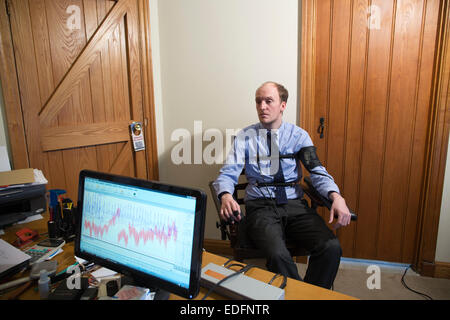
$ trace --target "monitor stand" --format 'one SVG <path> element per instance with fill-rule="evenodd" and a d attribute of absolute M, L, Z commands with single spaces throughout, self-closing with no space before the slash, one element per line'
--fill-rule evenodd
<path fill-rule="evenodd" d="M 155 295 L 153 300 L 168 300 L 170 295 L 170 292 L 164 290 L 159 288 L 153 287 L 149 287 L 146 285 L 140 285 L 140 281 L 137 279 L 132 278 L 124 275 L 121 279 L 121 286 L 127 285 L 131 285 L 136 286 L 149 288 L 151 292 L 155 292 Z"/>
<path fill-rule="evenodd" d="M 156 289 L 156 294 L 155 292 L 154 300 L 168 300 L 170 295 L 171 294 L 167 291 L 160 289 Z M 151 291 L 155 291 L 155 289 L 151 289 Z"/>

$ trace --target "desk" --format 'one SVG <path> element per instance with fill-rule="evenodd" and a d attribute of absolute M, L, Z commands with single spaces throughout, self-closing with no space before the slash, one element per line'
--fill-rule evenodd
<path fill-rule="evenodd" d="M 350 300 L 357 299 L 346 295 L 325 289 L 292 279 L 288 278 L 285 290 L 285 300 Z M 27 224 L 22 224 L 10 227 L 5 229 L 5 235 L 0 236 L 4 240 L 11 243 L 16 239 L 15 232 L 26 227 L 37 231 L 42 234 L 47 232 L 47 228 L 48 214 L 44 214 L 44 219 L 31 222 Z M 58 267 L 57 272 L 60 272 L 75 262 L 74 253 L 74 242 L 66 244 L 63 248 L 63 252 L 53 258 L 58 262 Z M 252 268 L 245 274 L 259 280 L 269 282 L 274 275 L 273 273 L 259 268 Z M 229 259 L 204 251 L 202 258 L 202 266 L 206 266 L 210 262 L 220 265 L 224 264 Z M 39 299 L 39 293 L 35 288 L 37 284 L 35 283 L 24 291 L 18 298 L 22 300 L 35 300 Z M 0 299 L 7 299 L 14 295 L 14 293 L 25 286 L 24 285 L 0 297 Z M 206 299 L 213 299 L 217 300 L 226 298 L 213 293 Z M 207 289 L 201 288 L 200 292 L 195 300 L 201 299 L 206 293 Z M 280 285 L 282 281 L 282 277 L 278 277 L 273 283 L 274 287 Z M 11 280 L 18 278 L 23 277 L 28 275 L 28 270 L 22 274 L 15 275 Z M 169 296 L 171 300 L 182 300 L 183 298 L 173 294 Z"/>
<path fill-rule="evenodd" d="M 288 300 L 357 300 L 356 298 L 343 294 L 316 286 L 290 278 L 288 278 L 285 289 L 285 299 Z M 271 280 L 274 275 L 274 273 L 268 271 L 260 268 L 253 268 L 244 274 L 267 283 Z M 210 262 L 220 265 L 224 264 L 229 259 L 204 251 L 202 259 L 202 266 L 206 266 Z M 279 277 L 272 283 L 275 287 L 281 285 L 283 278 Z M 196 299 L 201 299 L 208 290 L 203 288 L 201 288 L 200 292 Z M 225 298 L 213 293 L 206 299 L 223 299 Z"/>

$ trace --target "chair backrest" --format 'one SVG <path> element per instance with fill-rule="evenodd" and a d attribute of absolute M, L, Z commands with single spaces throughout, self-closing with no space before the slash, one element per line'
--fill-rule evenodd
<path fill-rule="evenodd" d="M 262 252 L 251 247 L 251 243 L 245 235 L 245 223 L 241 224 L 229 224 L 220 218 L 220 214 L 221 204 L 216 193 L 213 183 L 215 181 L 211 181 L 209 185 L 214 203 L 216 208 L 219 219 L 219 222 L 215 225 L 220 229 L 222 241 L 223 240 L 229 239 L 232 249 L 233 247 L 235 259 L 239 260 L 247 258 L 257 258 L 262 257 Z M 310 199 L 312 208 L 315 209 L 321 206 L 328 208 L 328 211 L 331 207 L 331 201 L 325 198 L 315 189 L 309 176 L 305 176 L 301 185 L 304 192 Z M 234 198 L 241 207 L 241 213 L 245 215 L 245 211 L 243 207 L 244 203 L 245 190 L 248 184 L 245 180 L 245 171 L 243 170 L 240 175 L 239 180 L 240 181 L 235 187 L 233 195 Z M 296 247 L 292 244 L 287 243 L 287 247 L 292 256 L 302 256 L 310 254 L 302 249 Z M 356 220 L 357 216 L 352 211 L 352 220 Z"/>

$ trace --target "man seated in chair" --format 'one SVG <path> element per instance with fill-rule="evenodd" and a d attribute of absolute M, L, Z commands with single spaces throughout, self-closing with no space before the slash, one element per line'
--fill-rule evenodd
<path fill-rule="evenodd" d="M 310 252 L 310 257 L 304 281 L 325 288 L 331 288 L 337 273 L 342 253 L 339 241 L 318 214 L 303 199 L 303 191 L 298 183 L 302 175 L 295 158 L 279 158 L 278 155 L 295 154 L 302 148 L 313 146 L 309 133 L 299 127 L 283 121 L 282 116 L 288 100 L 288 92 L 281 84 L 267 81 L 256 90 L 255 99 L 259 122 L 243 129 L 237 136 L 225 164 L 220 171 L 220 175 L 213 184 L 221 202 L 220 216 L 224 220 L 229 220 L 237 210 L 240 213 L 240 207 L 233 197 L 234 188 L 243 169 L 249 183 L 245 191 L 246 229 L 249 237 L 256 247 L 264 252 L 267 260 L 266 266 L 271 272 L 278 273 L 301 281 L 295 262 L 286 247 L 285 238 Z M 312 183 L 319 193 L 332 201 L 329 223 L 336 217 L 335 229 L 350 224 L 351 216 L 345 201 L 333 179 L 322 165 L 317 165 L 311 173 Z M 285 183 L 282 187 L 273 183 Z M 287 187 L 287 182 L 295 182 Z M 240 214 L 236 219 L 241 220 Z"/>

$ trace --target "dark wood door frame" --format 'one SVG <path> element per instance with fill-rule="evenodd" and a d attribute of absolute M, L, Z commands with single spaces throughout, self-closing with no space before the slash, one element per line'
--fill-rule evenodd
<path fill-rule="evenodd" d="M 428 124 L 426 161 L 423 169 L 425 174 L 420 196 L 420 213 L 417 234 L 416 252 L 413 267 L 423 275 L 430 276 L 446 272 L 438 272 L 439 268 L 449 268 L 448 264 L 436 264 L 435 257 L 439 219 L 441 206 L 446 161 L 449 136 L 450 118 L 450 105 L 449 101 L 450 91 L 449 85 L 450 73 L 450 50 L 449 1 L 445 0 L 440 3 L 439 22 L 439 30 L 436 42 L 437 47 L 434 65 L 432 94 L 430 102 L 431 110 Z M 318 0 L 302 0 L 298 3 L 301 14 L 301 28 L 299 32 L 299 41 L 301 45 L 299 59 L 300 98 L 299 123 L 306 131 L 314 132 L 315 56 L 315 41 L 317 5 Z"/>

